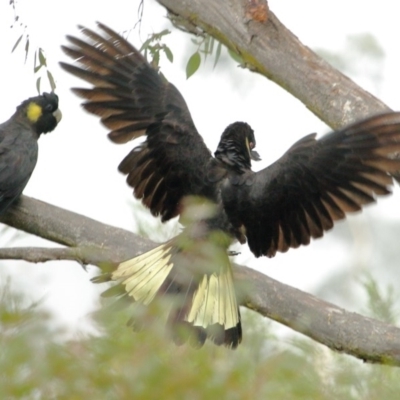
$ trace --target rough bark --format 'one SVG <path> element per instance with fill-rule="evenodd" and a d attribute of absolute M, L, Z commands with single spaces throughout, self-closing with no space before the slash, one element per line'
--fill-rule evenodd
<path fill-rule="evenodd" d="M 400 329 L 382 322 L 347 311 L 304 292 L 281 283 L 261 273 L 246 267 L 235 265 L 234 271 L 241 304 L 264 316 L 279 322 L 335 350 L 343 352 L 372 363 L 385 363 L 400 366 Z M 42 262 L 62 259 L 75 260 L 83 265 L 90 264 L 105 267 L 105 263 L 117 263 L 155 246 L 152 242 L 122 229 L 106 225 L 86 217 L 22 195 L 20 202 L 0 218 L 0 222 L 32 234 L 69 247 L 56 249 L 30 248 L 22 248 L 0 249 L 0 259 L 21 259 L 32 262 Z"/>

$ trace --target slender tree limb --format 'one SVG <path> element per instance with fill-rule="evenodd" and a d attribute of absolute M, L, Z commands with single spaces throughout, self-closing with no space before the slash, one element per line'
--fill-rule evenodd
<path fill-rule="evenodd" d="M 90 253 L 99 253 L 99 249 L 95 248 L 78 247 L 68 248 L 51 248 L 29 247 L 15 247 L 13 248 L 0 248 L 0 260 L 23 260 L 32 263 L 42 263 L 50 261 L 68 260 L 77 262 L 84 266 L 93 262 L 93 257 Z"/>
<path fill-rule="evenodd" d="M 112 254 L 107 253 L 108 261 L 116 263 L 134 256 L 152 248 L 151 242 L 131 233 L 99 222 L 84 216 L 53 206 L 49 209 L 49 204 L 36 200 L 30 198 L 26 196 L 22 196 L 19 202 L 4 215 L 0 216 L 0 221 L 17 229 L 30 233 L 59 244 L 73 248 L 84 248 L 88 249 L 95 248 L 100 250 L 105 249 L 113 249 Z M 94 254 L 89 263 L 97 265 L 104 259 L 101 253 L 97 260 Z"/>
<path fill-rule="evenodd" d="M 263 75 L 275 82 L 301 101 L 316 115 L 333 129 L 337 129 L 363 118 L 390 110 L 385 104 L 375 97 L 361 88 L 347 77 L 331 66 L 307 47 L 302 44 L 278 19 L 270 10 L 267 21 L 262 23 L 249 18 L 246 12 L 247 0 L 227 0 L 223 1 L 207 0 L 156 0 L 169 11 L 170 20 L 179 28 L 197 33 L 204 32 L 212 36 L 242 56 L 246 67 Z"/>
<path fill-rule="evenodd" d="M 387 363 L 400 366 L 400 329 L 382 322 L 347 311 L 327 302 L 277 281 L 247 267 L 235 266 L 234 272 L 241 304 L 264 316 L 279 322 L 335 350 L 343 352 L 372 363 Z M 32 249 L 1 249 L 0 258 L 5 258 L 9 255 L 35 262 L 50 259 L 72 259 L 84 264 L 91 264 L 104 267 L 106 263 L 117 263 L 155 246 L 151 241 L 143 239 L 125 230 L 106 225 L 86 217 L 22 195 L 21 201 L 6 214 L 0 217 L 0 221 L 21 230 L 70 247 L 63 249 L 34 249 L 31 256 L 27 254 Z"/>

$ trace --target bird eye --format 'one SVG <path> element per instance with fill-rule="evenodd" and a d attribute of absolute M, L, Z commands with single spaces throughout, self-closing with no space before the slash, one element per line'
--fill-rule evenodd
<path fill-rule="evenodd" d="M 45 110 L 51 112 L 53 111 L 53 107 L 52 104 L 48 104 L 45 106 Z"/>

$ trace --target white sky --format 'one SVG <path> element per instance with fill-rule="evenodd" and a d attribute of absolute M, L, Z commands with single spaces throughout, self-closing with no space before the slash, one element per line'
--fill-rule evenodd
<path fill-rule="evenodd" d="M 130 149 L 131 145 L 117 146 L 109 142 L 97 119 L 84 113 L 79 106 L 79 99 L 70 92 L 70 87 L 82 84 L 57 67 L 59 61 L 67 59 L 60 50 L 60 44 L 65 44 L 65 34 L 78 34 L 77 24 L 93 26 L 95 21 L 100 21 L 119 31 L 130 29 L 136 21 L 138 1 L 129 0 L 99 1 L 19 0 L 20 21 L 27 25 L 31 40 L 31 51 L 38 45 L 45 50 L 50 70 L 56 79 L 63 119 L 56 131 L 41 138 L 39 161 L 25 194 L 113 225 L 132 230 L 135 224 L 131 206 L 131 193 L 117 169 L 119 162 Z M 179 89 L 187 101 L 196 125 L 210 148 L 214 151 L 222 131 L 230 123 L 236 120 L 248 121 L 255 131 L 257 139 L 257 149 L 264 160 L 255 166 L 259 170 L 280 156 L 294 141 L 311 132 L 325 133 L 329 129 L 298 101 L 282 89 L 261 76 L 239 68 L 217 66 L 213 72 L 209 64 L 188 80 L 185 79 L 184 65 L 189 56 L 187 36 L 174 30 L 167 40 L 174 54 L 174 64 L 162 59 L 162 71 Z M 400 5 L 395 1 L 383 0 L 378 4 L 371 0 L 284 0 L 269 0 L 269 7 L 302 42 L 312 48 L 323 48 L 332 52 L 343 50 L 348 34 L 371 33 L 381 45 L 385 53 L 382 75 L 383 79 L 379 87 L 363 75 L 361 84 L 394 109 L 400 110 L 400 52 L 398 42 L 400 27 L 398 20 Z M 374 229 L 365 222 L 370 218 L 400 219 L 398 189 L 395 195 L 382 201 L 363 215 L 351 219 L 353 226 L 361 226 L 354 238 L 354 244 L 345 244 L 328 235 L 310 246 L 281 255 L 271 260 L 265 258 L 256 260 L 247 252 L 236 260 L 259 269 L 279 280 L 304 290 L 312 291 L 333 269 L 344 261 L 348 252 L 353 258 L 368 245 L 373 252 L 373 245 L 368 238 L 368 230 Z M 0 279 L 11 273 L 16 285 L 21 283 L 32 299 L 43 298 L 45 306 L 57 310 L 62 321 L 83 328 L 85 321 L 84 317 L 97 303 L 98 288 L 89 282 L 89 277 L 97 271 L 90 267 L 90 274 L 85 273 L 78 265 L 64 262 L 35 265 L 11 261 L 1 263 Z M 22 30 L 17 26 L 10 30 L 14 13 L 6 0 L 0 3 L 0 52 L 2 59 L 0 70 L 0 82 L 3 100 L 0 109 L 0 122 L 7 120 L 20 102 L 36 93 L 32 62 L 24 66 L 22 46 L 11 56 L 11 50 Z M 140 36 L 137 31 L 131 33 L 130 40 L 139 47 L 149 34 L 170 27 L 164 9 L 151 0 L 146 0 Z M 37 238 L 28 237 L 15 242 L 11 245 L 44 245 Z M 9 235 L 3 235 L 1 245 L 8 245 Z M 50 90 L 44 76 L 41 90 Z"/>

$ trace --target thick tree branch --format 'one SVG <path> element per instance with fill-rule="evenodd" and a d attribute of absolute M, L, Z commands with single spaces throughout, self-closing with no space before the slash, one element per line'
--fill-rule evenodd
<path fill-rule="evenodd" d="M 278 282 L 258 272 L 243 266 L 235 266 L 234 272 L 241 298 L 241 304 L 265 316 L 281 323 L 333 349 L 352 355 L 368 362 L 379 363 L 389 363 L 400 366 L 400 328 L 347 311 L 287 285 Z M 75 259 L 82 264 L 104 265 L 105 262 L 118 263 L 156 245 L 127 231 L 106 225 L 81 215 L 70 212 L 22 195 L 21 201 L 5 215 L 1 217 L 0 221 L 21 230 L 37 235 L 54 242 L 70 246 L 70 249 L 35 249 L 30 256 L 27 250 L 4 249 L 0 251 L 0 258 L 13 255 L 33 262 L 55 258 Z"/>
<path fill-rule="evenodd" d="M 223 1 L 207 0 L 156 0 L 169 10 L 171 20 L 180 28 L 183 24 L 187 30 L 190 22 L 190 30 L 204 32 L 211 35 L 242 56 L 246 67 L 263 75 L 275 82 L 301 101 L 323 121 L 334 129 L 340 128 L 348 124 L 369 116 L 390 110 L 387 106 L 375 97 L 361 88 L 318 56 L 311 50 L 300 42 L 297 37 L 284 27 L 275 15 L 270 11 L 268 20 L 263 23 L 248 19 L 246 12 L 247 0 L 227 0 Z"/>

